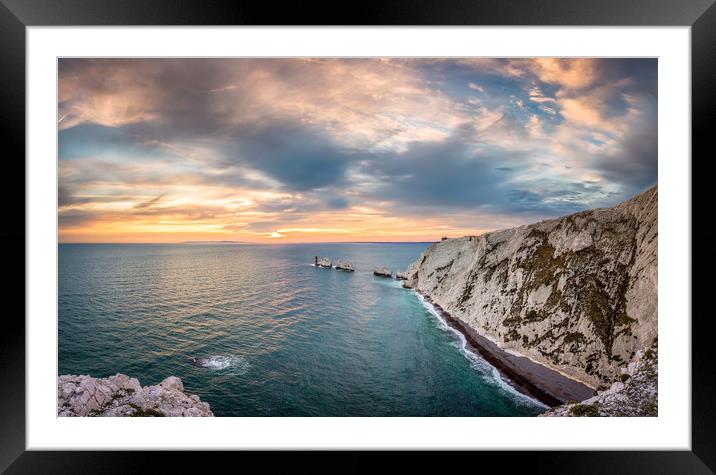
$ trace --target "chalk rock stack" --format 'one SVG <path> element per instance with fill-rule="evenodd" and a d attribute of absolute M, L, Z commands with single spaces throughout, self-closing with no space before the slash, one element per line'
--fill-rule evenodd
<path fill-rule="evenodd" d="M 326 268 L 331 268 L 332 266 L 332 262 L 329 258 L 321 257 L 322 258 L 317 258 L 316 262 L 316 266 Z"/>
<path fill-rule="evenodd" d="M 383 267 L 378 267 L 374 269 L 373 274 L 380 277 L 391 278 L 392 276 L 392 270 L 386 267 L 382 266 Z"/>
<path fill-rule="evenodd" d="M 350 271 L 354 271 L 354 269 L 350 261 L 346 260 L 338 260 L 336 265 L 336 269 L 339 270 Z"/>

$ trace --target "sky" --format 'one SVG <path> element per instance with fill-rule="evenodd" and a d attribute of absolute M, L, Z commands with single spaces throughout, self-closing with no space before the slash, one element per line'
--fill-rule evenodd
<path fill-rule="evenodd" d="M 246 59 L 60 59 L 58 99 L 58 216 L 60 242 L 169 242 L 227 240 L 264 243 L 351 241 L 434 241 L 441 237 L 471 235 L 619 203 L 657 183 L 657 59 L 460 58 Z"/>

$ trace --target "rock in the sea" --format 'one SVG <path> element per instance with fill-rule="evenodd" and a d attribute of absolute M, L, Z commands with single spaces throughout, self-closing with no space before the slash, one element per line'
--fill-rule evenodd
<path fill-rule="evenodd" d="M 315 260 L 315 264 L 317 267 L 330 268 L 332 267 L 332 262 L 329 258 L 321 257 L 316 257 Z"/>
<path fill-rule="evenodd" d="M 378 267 L 373 270 L 373 274 L 376 276 L 390 278 L 392 277 L 392 270 L 386 267 Z"/>
<path fill-rule="evenodd" d="M 655 343 L 645 351 L 640 350 L 634 359 L 620 375 L 620 381 L 614 382 L 609 389 L 599 393 L 595 396 L 580 403 L 567 404 L 553 408 L 542 414 L 543 417 L 626 416 L 631 417 L 658 417 L 658 343 Z"/>
<path fill-rule="evenodd" d="M 654 187 L 615 207 L 586 211 L 525 226 L 488 233 L 475 237 L 453 238 L 433 244 L 408 268 L 404 286 L 416 289 L 480 334 L 492 340 L 505 350 L 513 350 L 595 388 L 606 387 L 620 380 L 622 372 L 632 362 L 639 351 L 645 351 L 655 340 L 657 332 L 658 189 Z"/>
<path fill-rule="evenodd" d="M 354 269 L 350 261 L 346 260 L 338 260 L 336 265 L 336 269 L 340 270 L 349 271 L 354 271 Z"/>
<path fill-rule="evenodd" d="M 126 416 L 133 417 L 151 416 L 156 417 L 214 417 L 207 402 L 202 402 L 198 396 L 185 394 L 183 384 L 180 378 L 173 376 L 168 377 L 158 385 L 142 387 L 137 379 L 121 374 L 105 378 L 95 378 L 84 375 L 61 375 L 58 379 L 58 416 L 63 417 L 85 416 L 108 417 Z"/>
<path fill-rule="evenodd" d="M 408 276 L 407 272 L 404 272 L 396 271 L 396 279 L 401 280 L 407 280 Z"/>

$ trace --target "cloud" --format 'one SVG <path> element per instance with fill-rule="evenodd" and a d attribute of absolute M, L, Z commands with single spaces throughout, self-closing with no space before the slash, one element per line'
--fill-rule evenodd
<path fill-rule="evenodd" d="M 142 209 L 151 207 L 158 203 L 165 195 L 163 192 L 162 194 L 143 202 L 134 205 L 134 209 Z"/>
<path fill-rule="evenodd" d="M 505 206 L 505 190 L 513 176 L 504 172 L 516 166 L 524 165 L 522 154 L 490 146 L 477 148 L 468 144 L 475 136 L 464 132 L 439 143 L 412 143 L 405 152 L 392 156 L 382 156 L 369 163 L 367 173 L 377 176 L 382 181 L 374 193 L 374 197 L 388 199 L 407 204 L 435 207 L 447 207 L 470 208 L 477 206 Z"/>
<path fill-rule="evenodd" d="M 336 195 L 329 197 L 326 201 L 327 205 L 332 209 L 340 210 L 341 209 L 345 209 L 349 207 L 349 201 L 346 197 Z"/>
<path fill-rule="evenodd" d="M 60 161 L 58 198 L 61 231 L 111 236 L 132 233 L 237 233 L 241 239 L 263 239 L 272 232 L 290 239 L 321 237 L 340 239 L 346 229 L 374 237 L 395 234 L 423 238 L 426 232 L 474 232 L 593 207 L 613 204 L 657 182 L 657 68 L 655 59 L 468 58 L 464 59 L 404 59 L 60 59 L 59 66 L 58 140 Z"/>
<path fill-rule="evenodd" d="M 285 122 L 279 122 L 266 125 L 241 127 L 236 133 L 226 158 L 227 162 L 234 164 L 239 163 L 256 169 L 281 183 L 283 188 L 293 191 L 304 191 L 324 187 L 344 184 L 346 172 L 352 162 L 359 159 L 360 155 L 358 151 L 342 146 L 334 141 L 323 131 Z"/>
<path fill-rule="evenodd" d="M 537 58 L 532 61 L 523 61 L 522 64 L 534 74 L 543 82 L 555 84 L 569 88 L 581 88 L 589 86 L 596 80 L 597 74 L 597 64 L 594 60 L 583 58 L 572 59 L 550 58 Z"/>
<path fill-rule="evenodd" d="M 218 137 L 230 135 L 236 127 L 260 123 L 274 117 L 330 130 L 337 141 L 354 146 L 395 146 L 415 138 L 443 137 L 444 129 L 457 121 L 453 101 L 423 82 L 410 61 L 284 59 L 280 60 L 183 59 L 125 60 L 61 60 L 59 117 L 65 117 L 60 125 L 63 130 L 86 122 L 109 126 L 144 125 L 133 129 L 136 134 L 163 138 L 205 136 Z"/>
<path fill-rule="evenodd" d="M 605 153 L 597 157 L 592 165 L 598 174 L 607 182 L 621 185 L 622 189 L 619 194 L 620 198 L 628 197 L 653 185 L 657 182 L 657 171 L 658 145 L 656 104 L 641 104 L 642 107 L 633 113 L 633 120 L 629 133 L 625 134 L 623 140 L 619 141 Z"/>

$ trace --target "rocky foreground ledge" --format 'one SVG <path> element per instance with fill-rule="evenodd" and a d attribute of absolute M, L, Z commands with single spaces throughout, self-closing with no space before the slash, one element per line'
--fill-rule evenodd
<path fill-rule="evenodd" d="M 85 375 L 61 375 L 58 379 L 58 416 L 63 417 L 90 416 L 88 417 L 214 417 L 209 404 L 201 401 L 198 396 L 185 394 L 181 378 L 170 376 L 157 385 L 142 387 L 137 379 L 119 373 L 114 376 L 100 379 Z"/>
<path fill-rule="evenodd" d="M 602 416 L 653 417 L 658 416 L 658 344 L 656 342 L 644 351 L 639 351 L 634 359 L 622 373 L 621 380 L 613 383 L 610 388 L 580 403 L 565 404 L 551 409 L 541 415 L 545 417 L 597 417 Z"/>

